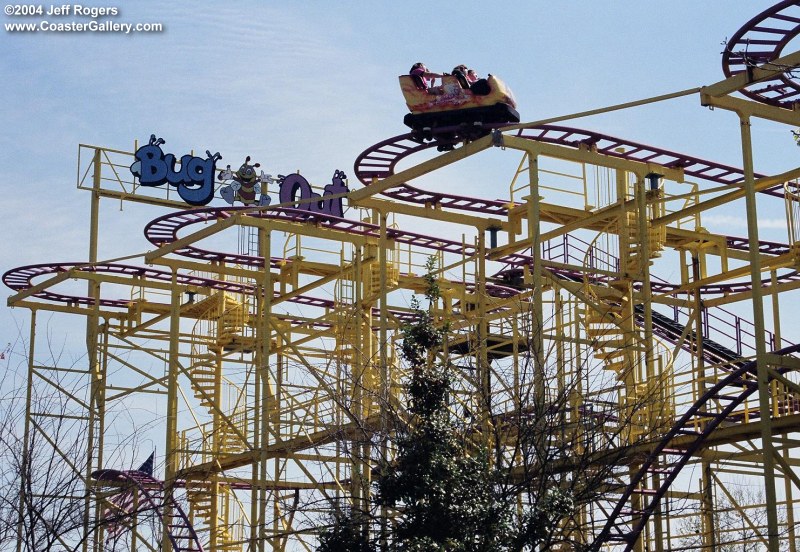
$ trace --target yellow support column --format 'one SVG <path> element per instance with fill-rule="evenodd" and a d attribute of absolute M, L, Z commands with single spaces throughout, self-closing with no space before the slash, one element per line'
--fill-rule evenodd
<path fill-rule="evenodd" d="M 86 320 L 86 341 L 90 391 L 87 416 L 87 436 L 85 484 L 88 486 L 94 466 L 100 467 L 102 448 L 102 433 L 104 409 L 104 387 L 105 383 L 98 357 L 98 327 L 100 322 L 99 313 L 100 287 L 97 281 L 90 279 L 88 283 L 88 296 L 93 301 L 91 313 Z M 93 264 L 98 260 L 99 213 L 101 178 L 101 154 L 99 148 L 95 148 L 93 159 L 93 182 L 90 209 L 90 227 L 89 262 Z M 88 551 L 92 498 L 88 492 L 85 500 L 84 523 L 84 540 L 81 546 L 84 552 Z M 95 516 L 99 510 L 99 501 L 95 499 Z M 98 457 L 94 457 L 97 450 Z"/>
<path fill-rule="evenodd" d="M 638 279 L 642 281 L 641 296 L 644 318 L 645 367 L 646 397 L 646 429 L 651 435 L 655 431 L 663 431 L 660 425 L 665 410 L 665 390 L 662 385 L 667 381 L 664 374 L 656 373 L 655 369 L 653 324 L 652 317 L 652 299 L 650 275 L 650 260 L 651 256 L 650 241 L 651 230 L 648 215 L 647 200 L 650 195 L 647 189 L 647 180 L 638 175 L 636 183 L 635 196 L 637 207 L 639 246 L 638 250 L 639 270 Z M 663 522 L 659 503 L 654 512 L 654 542 L 656 552 L 663 552 L 664 548 Z M 660 486 L 660 474 L 654 473 L 651 477 L 651 488 L 656 489 Z"/>
<path fill-rule="evenodd" d="M 477 269 L 476 292 L 476 311 L 478 319 L 476 324 L 477 346 L 476 354 L 481 420 L 481 426 L 483 433 L 483 443 L 487 450 L 492 450 L 491 399 L 491 367 L 489 363 L 487 351 L 488 335 L 489 328 L 486 313 L 487 307 L 486 303 L 487 299 L 485 280 L 485 263 L 486 255 L 485 232 L 479 229 L 476 256 Z"/>
<path fill-rule="evenodd" d="M 387 278 L 387 250 L 389 243 L 387 232 L 387 214 L 379 211 L 380 233 L 379 245 L 380 281 L 380 322 L 379 345 L 380 379 L 378 406 L 380 413 L 380 433 L 382 437 L 380 448 L 381 467 L 386 466 L 388 461 L 388 433 L 390 424 L 389 415 L 391 408 L 390 402 L 391 392 L 390 386 L 391 378 L 387 348 L 388 344 L 388 312 L 387 295 L 388 291 Z M 380 517 L 380 530 L 379 545 L 381 550 L 386 550 L 388 546 L 388 537 L 389 525 L 388 512 L 386 506 L 381 506 Z"/>
<path fill-rule="evenodd" d="M 34 373 L 34 360 L 36 337 L 36 318 L 37 310 L 32 309 L 31 313 L 27 368 L 26 409 L 25 414 L 21 466 L 27 466 L 29 461 L 29 437 L 31 424 L 32 406 L 32 396 Z M 26 479 L 21 477 L 20 482 L 19 507 L 17 525 L 17 539 L 16 552 L 22 552 L 24 541 L 22 537 L 26 503 Z M 88 521 L 85 517 L 84 522 L 84 529 L 88 526 Z M 102 538 L 102 532 L 98 538 Z"/>
<path fill-rule="evenodd" d="M 221 428 L 225 422 L 221 416 L 222 402 L 222 357 L 221 350 L 217 349 L 215 356 L 214 391 L 213 402 L 214 406 L 212 420 L 213 435 L 210 436 L 212 444 L 212 457 L 219 458 L 220 453 L 225 450 L 224 435 L 230 432 L 230 427 Z M 219 515 L 219 492 L 220 488 L 218 476 L 215 474 L 209 483 L 210 501 L 210 516 L 209 523 L 210 545 L 210 552 L 216 552 L 220 540 Z M 224 309 L 224 298 L 222 302 Z M 218 327 L 218 336 L 220 330 Z"/>
<path fill-rule="evenodd" d="M 260 254 L 264 261 L 260 312 L 262 323 L 260 327 L 261 332 L 257 339 L 261 353 L 256 366 L 256 384 L 260 389 L 261 405 L 256 404 L 256 409 L 260 410 L 260 418 L 259 481 L 259 509 L 258 522 L 260 527 L 258 547 L 259 552 L 264 551 L 267 538 L 266 529 L 267 495 L 266 482 L 268 478 L 268 466 L 267 447 L 271 420 L 270 411 L 273 407 L 269 373 L 269 359 L 271 352 L 271 313 L 273 294 L 273 284 L 270 264 L 271 254 L 271 232 L 264 229 L 259 229 Z M 274 500 L 277 500 L 277 491 L 273 489 Z M 273 550 L 276 541 L 273 537 L 272 544 Z"/>
<path fill-rule="evenodd" d="M 788 532 L 789 552 L 797 552 L 797 540 L 793 502 L 794 488 L 790 477 L 784 477 L 784 491 L 787 503 L 786 514 L 786 521 Z M 773 327 L 773 342 L 771 346 L 773 350 L 781 349 L 782 337 L 780 318 L 780 307 L 779 294 L 775 291 L 772 295 Z M 784 443 L 783 451 L 785 463 L 788 464 L 790 460 L 791 442 L 789 435 L 783 435 L 782 439 Z M 771 277 L 772 288 L 777 289 L 778 279 L 777 270 L 771 270 Z"/>
<path fill-rule="evenodd" d="M 534 352 L 534 384 L 536 401 L 544 401 L 545 385 L 544 369 L 545 365 L 544 348 L 543 282 L 541 247 L 541 231 L 540 222 L 541 200 L 539 186 L 539 159 L 537 154 L 530 152 L 528 168 L 529 176 L 529 187 L 527 200 L 528 238 L 531 247 L 532 257 L 533 315 L 532 328 L 533 334 L 531 342 Z"/>
<path fill-rule="evenodd" d="M 177 282 L 177 271 L 173 268 L 170 313 L 170 327 L 167 390 L 167 402 L 165 448 L 164 515 L 163 519 L 162 548 L 163 552 L 171 552 L 172 546 L 169 537 L 169 528 L 172 522 L 171 498 L 175 488 L 176 475 L 178 467 L 177 438 L 178 387 L 179 358 L 180 318 L 181 291 Z"/>
<path fill-rule="evenodd" d="M 716 531 L 714 511 L 715 509 L 713 487 L 713 480 L 710 462 L 704 461 L 702 464 L 702 470 L 700 482 L 701 501 L 701 520 L 700 524 L 702 535 L 701 535 L 703 546 L 710 550 L 716 550 Z"/>
<path fill-rule="evenodd" d="M 759 418 L 760 436 L 762 441 L 765 500 L 767 507 L 768 544 L 769 552 L 780 552 L 780 543 L 779 526 L 776 506 L 777 500 L 775 481 L 775 461 L 774 456 L 777 452 L 772 441 L 772 431 L 769 379 L 766 356 L 763 294 L 760 285 L 752 285 L 753 322 L 755 338 L 759 409 L 761 414 Z M 751 137 L 751 125 L 749 117 L 740 114 L 741 136 L 745 181 L 746 214 L 748 229 L 750 273 L 752 283 L 756 283 L 761 281 L 761 259 L 759 249 L 759 238 Z"/>

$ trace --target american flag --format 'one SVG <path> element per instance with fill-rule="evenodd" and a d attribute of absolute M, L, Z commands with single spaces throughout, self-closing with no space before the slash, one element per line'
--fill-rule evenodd
<path fill-rule="evenodd" d="M 108 499 L 109 505 L 105 510 L 103 514 L 103 520 L 105 523 L 107 537 L 109 540 L 118 538 L 126 529 L 125 520 L 129 519 L 134 510 L 135 496 L 135 492 L 134 488 L 130 488 Z"/>
<path fill-rule="evenodd" d="M 106 532 L 108 540 L 115 540 L 125 531 L 126 527 L 125 521 L 131 518 L 134 511 L 136 487 L 129 487 L 108 500 L 109 506 L 104 510 L 103 517 L 106 527 Z M 153 473 L 155 452 L 153 452 L 141 466 L 136 471 L 151 477 Z"/>
<path fill-rule="evenodd" d="M 144 473 L 151 477 L 153 476 L 155 450 L 148 458 L 136 471 Z"/>

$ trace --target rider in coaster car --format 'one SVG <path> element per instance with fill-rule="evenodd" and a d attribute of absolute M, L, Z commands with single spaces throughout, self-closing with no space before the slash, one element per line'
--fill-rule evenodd
<path fill-rule="evenodd" d="M 461 64 L 455 67 L 452 72 L 452 75 L 456 77 L 462 88 L 470 90 L 474 95 L 486 95 L 490 93 L 490 87 L 486 79 L 479 79 L 476 73 L 473 69 L 469 69 L 466 65 Z"/>
<path fill-rule="evenodd" d="M 454 67 L 451 73 L 454 77 L 455 76 L 462 88 L 466 89 L 470 89 L 471 82 L 468 75 L 470 70 L 465 65 L 461 64 Z M 472 73 L 474 76 L 474 71 Z"/>
<path fill-rule="evenodd" d="M 423 62 L 418 62 L 411 67 L 409 74 L 412 78 L 418 89 L 432 91 L 431 86 L 433 85 L 435 78 L 442 78 L 443 74 L 430 72 Z"/>

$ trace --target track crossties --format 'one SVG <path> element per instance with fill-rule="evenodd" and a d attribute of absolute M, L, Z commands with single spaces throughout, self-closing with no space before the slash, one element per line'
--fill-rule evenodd
<path fill-rule="evenodd" d="M 777 4 L 750 20 L 728 40 L 722 59 L 722 67 L 726 77 L 734 76 L 751 70 L 756 67 L 766 65 L 768 69 L 770 63 L 781 56 L 788 43 L 800 33 L 800 0 L 787 0 Z M 756 101 L 770 105 L 792 109 L 800 99 L 800 83 L 791 71 L 779 74 L 769 79 L 757 82 L 740 91 L 742 94 Z"/>

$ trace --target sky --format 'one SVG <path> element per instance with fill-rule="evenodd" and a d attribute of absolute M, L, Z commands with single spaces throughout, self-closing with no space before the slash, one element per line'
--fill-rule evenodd
<path fill-rule="evenodd" d="M 540 120 L 707 85 L 722 80 L 721 56 L 726 38 L 775 2 L 768 0 L 622 0 L 393 1 L 321 0 L 219 2 L 87 1 L 83 6 L 114 7 L 119 14 L 98 21 L 163 24 L 159 33 L 0 32 L 0 147 L 0 274 L 17 266 L 49 262 L 79 262 L 88 259 L 89 193 L 76 187 L 79 143 L 132 151 L 135 139 L 144 143 L 152 133 L 166 140 L 166 152 L 217 151 L 235 168 L 249 155 L 272 175 L 301 170 L 314 184 L 326 184 L 335 168 L 352 174 L 354 159 L 370 145 L 407 131 L 402 121 L 407 110 L 396 78 L 421 60 L 433 71 L 444 72 L 461 63 L 501 77 L 513 89 L 523 122 Z M 702 108 L 697 94 L 672 101 L 560 123 L 741 167 L 739 124 L 734 114 Z M 164 210 L 104 201 L 101 217 L 100 259 L 145 252 L 153 247 L 142 238 L 142 226 Z M 424 181 L 428 187 L 493 199 L 508 197 L 509 169 L 489 156 L 450 168 Z M 755 171 L 772 175 L 798 166 L 800 152 L 787 127 L 756 120 L 753 124 Z M 0 349 L 27 337 L 28 311 L 8 308 L 3 300 L 0 304 Z M 781 201 L 773 201 L 759 212 L 761 239 L 786 242 L 785 217 Z M 82 355 L 84 325 L 44 316 L 49 336 Z M 703 221 L 709 231 L 746 237 L 743 211 L 721 211 Z M 3 24 L 26 22 L 89 22 L 88 17 L 70 16 L 1 17 Z"/>
<path fill-rule="evenodd" d="M 372 144 L 406 131 L 401 119 L 407 111 L 396 79 L 416 61 L 424 61 L 432 71 L 447 71 L 460 63 L 500 76 L 514 91 L 523 121 L 533 121 L 710 84 L 723 79 L 720 60 L 725 39 L 774 2 L 753 0 L 619 0 L 509 1 L 496 5 L 468 0 L 460 2 L 297 1 L 293 2 L 119 2 L 82 4 L 117 8 L 117 15 L 97 20 L 124 23 L 162 23 L 161 33 L 8 32 L 0 37 L 0 120 L 6 130 L 0 137 L 0 183 L 4 199 L 0 206 L 0 272 L 31 263 L 86 260 L 88 253 L 89 193 L 76 189 L 78 144 L 89 144 L 130 151 L 153 133 L 165 139 L 170 152 L 220 150 L 226 163 L 238 166 L 248 154 L 272 174 L 301 170 L 312 182 L 325 184 L 335 168 L 350 172 L 358 154 Z M 654 105 L 572 121 L 568 124 L 740 167 L 739 125 L 733 114 L 702 108 L 696 95 Z M 162 211 L 106 204 L 101 215 L 101 258 L 146 251 L 150 246 L 141 238 L 141 226 Z M 756 171 L 774 174 L 796 166 L 800 153 L 786 127 L 757 121 L 754 125 Z M 469 193 L 482 197 L 506 197 L 510 175 L 490 163 L 470 165 Z M 28 313 L 0 306 L 0 344 L 15 341 Z M 763 239 L 786 241 L 781 204 L 760 213 Z M 708 221 L 711 230 L 746 236 L 740 213 L 723 213 Z M 74 13 L 68 16 L 3 17 L 3 23 L 91 21 Z M 445 171 L 434 185 L 455 192 L 463 176 Z"/>

